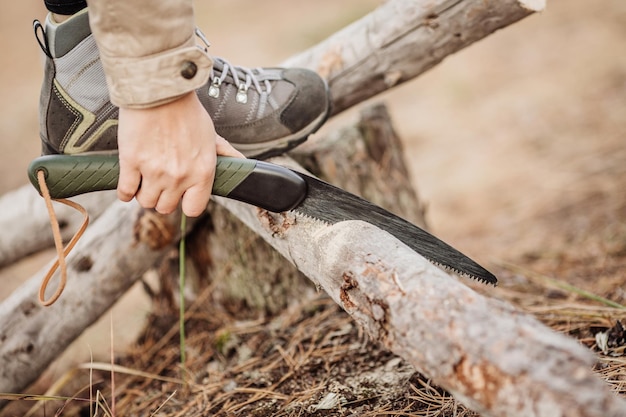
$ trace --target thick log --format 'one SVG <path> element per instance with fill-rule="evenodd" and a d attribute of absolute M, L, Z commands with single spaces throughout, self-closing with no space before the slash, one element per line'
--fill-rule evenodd
<path fill-rule="evenodd" d="M 213 296 L 221 300 L 223 305 L 239 316 L 274 314 L 282 311 L 311 286 L 310 281 L 271 247 L 220 205 L 213 205 L 210 210 L 211 221 L 207 226 L 196 229 L 188 245 L 190 257 L 201 275 L 209 278 L 222 275 L 225 267 L 228 271 L 228 279 L 212 280 Z M 299 162 L 317 176 L 353 193 L 361 196 L 419 225 L 425 225 L 424 211 L 412 186 L 405 162 L 401 142 L 395 131 L 385 105 L 373 105 L 365 108 L 356 124 L 339 129 L 319 140 L 313 153 L 300 156 Z M 171 265 L 170 272 L 161 276 L 166 289 L 178 280 L 178 265 Z"/>
<path fill-rule="evenodd" d="M 284 65 L 304 67 L 316 70 L 328 80 L 333 98 L 333 115 L 380 93 L 414 78 L 441 62 L 444 58 L 493 33 L 533 13 L 544 10 L 546 0 L 435 0 L 427 1 L 405 0 L 388 1 L 367 16 L 338 32 L 314 47 L 287 60 Z"/>
<path fill-rule="evenodd" d="M 616 417 L 626 415 L 626 401 L 614 394 L 592 371 L 594 360 L 591 354 L 574 340 L 554 332 L 530 316 L 517 311 L 504 303 L 481 296 L 467 287 L 462 282 L 438 269 L 390 235 L 366 223 L 353 221 L 339 223 L 331 226 L 293 213 L 273 214 L 230 200 L 219 198 L 219 202 L 261 236 L 340 305 L 376 340 L 407 361 L 438 385 L 448 390 L 466 405 L 486 416 L 535 417 Z M 289 164 L 282 157 L 278 162 Z"/>
<path fill-rule="evenodd" d="M 411 183 L 402 143 L 395 130 L 386 106 L 378 103 L 364 108 L 360 112 L 360 119 L 355 125 L 342 128 L 334 131 L 307 146 L 307 153 L 295 152 L 291 155 L 299 164 L 317 176 L 345 190 L 362 197 L 422 227 L 426 227 L 425 208 L 420 203 L 415 189 Z"/>
<path fill-rule="evenodd" d="M 50 226 L 50 220 L 43 200 L 31 185 L 26 185 L 18 189 L 6 194 L 0 198 L 0 231 L 0 267 L 8 265 L 24 257 L 54 245 L 53 237 Z M 116 198 L 115 192 L 102 192 L 77 197 L 75 201 L 84 206 L 89 213 L 91 218 L 97 218 Z M 64 239 L 68 240 L 79 227 L 82 220 L 81 214 L 62 204 L 55 204 L 55 211 L 57 215 L 61 232 Z"/>
<path fill-rule="evenodd" d="M 47 267 L 16 290 L 0 306 L 0 392 L 19 392 L 33 382 L 64 349 L 113 305 L 145 271 L 155 264 L 179 237 L 179 215 L 163 216 L 139 209 L 138 204 L 116 202 L 109 206 L 105 213 L 93 223 L 68 259 L 68 282 L 62 297 L 50 307 L 43 307 L 37 300 L 38 289 Z"/>

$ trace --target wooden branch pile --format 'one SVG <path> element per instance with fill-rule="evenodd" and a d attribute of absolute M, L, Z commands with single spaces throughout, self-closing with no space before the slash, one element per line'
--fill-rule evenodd
<path fill-rule="evenodd" d="M 534 319 L 501 302 L 481 296 L 431 264 L 390 235 L 364 222 L 344 222 L 331 226 L 290 213 L 275 214 L 223 198 L 214 199 L 231 212 L 335 300 L 376 339 L 471 408 L 486 416 L 615 417 L 626 415 L 626 401 L 614 395 L 592 371 L 593 356 L 573 340 L 552 331 Z M 151 215 L 132 204 L 113 202 L 89 229 L 70 260 L 68 287 L 59 301 L 47 309 L 37 304 L 37 288 L 43 272 L 34 277 L 0 305 L 0 392 L 19 392 L 26 388 L 79 333 L 106 311 L 130 285 L 157 262 L 177 239 L 178 218 Z M 440 62 L 444 57 L 544 7 L 542 0 L 441 0 L 425 1 L 389 0 L 371 14 L 308 51 L 289 60 L 287 65 L 313 67 L 328 77 L 336 113 L 414 77 Z M 1 261 L 6 264 L 43 247 L 40 242 L 12 251 L 18 240 L 0 242 Z M 32 219 L 32 224 L 22 227 L 22 234 L 40 236 L 43 220 Z M 34 204 L 31 196 L 11 201 L 23 213 Z M 282 157 L 272 161 L 299 169 L 290 158 Z M 1 207 L 9 203 L 0 199 Z"/>

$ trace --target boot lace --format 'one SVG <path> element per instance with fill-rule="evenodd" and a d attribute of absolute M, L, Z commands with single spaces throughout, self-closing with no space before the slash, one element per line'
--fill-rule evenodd
<path fill-rule="evenodd" d="M 260 68 L 253 70 L 245 67 L 237 66 L 231 64 L 223 58 L 213 57 L 214 64 L 210 74 L 211 85 L 209 89 L 209 95 L 215 98 L 219 97 L 219 89 L 223 82 L 230 76 L 230 79 L 237 89 L 236 101 L 242 104 L 246 104 L 248 100 L 248 89 L 252 86 L 263 96 L 270 96 L 272 88 L 270 80 L 266 78 L 259 80 L 259 76 L 262 76 L 264 71 Z"/>
<path fill-rule="evenodd" d="M 233 65 L 223 58 L 213 57 L 214 64 L 209 77 L 210 81 L 209 96 L 218 98 L 220 94 L 220 86 L 225 82 L 232 82 L 236 87 L 238 91 L 236 97 L 236 101 L 242 104 L 246 104 L 248 100 L 248 91 L 251 86 L 255 88 L 262 97 L 266 97 L 270 95 L 272 90 L 272 84 L 262 68 L 258 68 L 252 69 L 240 66 Z M 206 37 L 200 29 L 196 28 L 196 35 L 202 40 L 207 49 L 211 46 Z"/>

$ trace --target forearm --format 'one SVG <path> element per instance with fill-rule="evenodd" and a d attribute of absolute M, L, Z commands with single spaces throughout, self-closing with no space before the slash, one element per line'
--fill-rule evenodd
<path fill-rule="evenodd" d="M 196 46 L 193 4 L 191 0 L 89 0 L 90 25 L 99 48 L 102 62 L 105 72 L 112 102 L 120 107 L 137 108 L 150 107 L 169 102 L 201 86 L 207 81 L 212 62 L 203 47 Z"/>

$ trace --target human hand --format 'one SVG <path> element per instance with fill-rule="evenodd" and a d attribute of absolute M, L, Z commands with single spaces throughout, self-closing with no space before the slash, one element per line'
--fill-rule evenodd
<path fill-rule="evenodd" d="M 216 155 L 244 157 L 224 139 L 216 133 L 212 120 L 193 91 L 176 100 L 159 106 L 142 109 L 120 108 L 118 134 L 118 143 L 120 166 L 120 176 L 117 189 L 118 198 L 123 201 L 130 201 L 134 196 L 142 207 L 156 209 L 159 213 L 166 214 L 173 212 L 182 198 L 182 210 L 187 216 L 194 217 L 199 215 L 206 209 L 211 193 L 215 173 Z"/>

